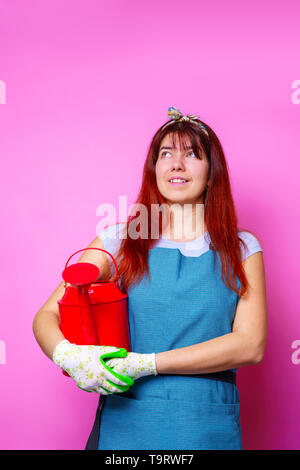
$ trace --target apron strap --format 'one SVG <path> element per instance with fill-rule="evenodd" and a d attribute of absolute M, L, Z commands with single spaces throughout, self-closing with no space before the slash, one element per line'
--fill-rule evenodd
<path fill-rule="evenodd" d="M 100 433 L 100 428 L 101 414 L 103 406 L 105 396 L 104 395 L 100 395 L 94 423 L 92 430 L 89 437 L 86 445 L 85 450 L 96 450 L 98 449 L 98 445 Z"/>

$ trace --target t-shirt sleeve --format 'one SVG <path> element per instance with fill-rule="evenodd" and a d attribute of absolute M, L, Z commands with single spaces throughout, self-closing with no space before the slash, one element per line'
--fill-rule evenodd
<path fill-rule="evenodd" d="M 104 250 L 108 251 L 111 255 L 115 257 L 120 247 L 122 240 L 121 235 L 122 237 L 122 229 L 127 225 L 124 223 L 120 223 L 116 224 L 110 225 L 103 230 L 98 234 L 102 241 Z M 112 258 L 108 255 L 107 256 L 112 263 Z"/>
<path fill-rule="evenodd" d="M 240 242 L 242 253 L 242 261 L 243 261 L 250 256 L 255 253 L 259 251 L 263 251 L 261 244 L 255 236 L 249 232 L 244 231 L 240 231 L 238 234 L 239 237 L 244 240 L 246 244 L 246 248 L 245 249 L 244 245 Z"/>

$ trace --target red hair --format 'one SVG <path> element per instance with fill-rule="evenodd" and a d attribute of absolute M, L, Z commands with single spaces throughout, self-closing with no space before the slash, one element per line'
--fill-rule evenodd
<path fill-rule="evenodd" d="M 150 228 L 153 223 L 153 207 L 157 208 L 166 201 L 157 188 L 155 167 L 158 157 L 161 142 L 168 133 L 173 140 L 178 137 L 181 149 L 190 145 L 197 157 L 201 158 L 201 152 L 205 152 L 209 165 L 208 177 L 210 184 L 204 193 L 204 221 L 211 240 L 210 248 L 220 257 L 222 269 L 222 279 L 230 289 L 234 290 L 239 296 L 244 295 L 248 287 L 248 283 L 242 263 L 240 241 L 246 247 L 245 241 L 238 237 L 237 217 L 232 194 L 226 160 L 220 141 L 212 129 L 204 122 L 209 137 L 195 124 L 185 121 L 181 122 L 175 121 L 165 127 L 161 126 L 155 134 L 150 144 L 147 156 L 144 164 L 142 180 L 140 190 L 135 204 L 141 204 L 147 208 L 147 218 L 149 233 L 153 233 Z M 125 226 L 126 236 L 121 242 L 120 247 L 115 257 L 121 278 L 121 289 L 126 292 L 131 283 L 140 281 L 146 271 L 149 276 L 148 253 L 156 240 L 150 237 L 133 239 L 127 231 L 132 227 L 138 226 L 136 219 L 139 215 L 129 215 Z M 162 234 L 162 213 L 158 209 L 158 234 Z M 239 290 L 236 281 L 236 275 L 242 285 Z"/>

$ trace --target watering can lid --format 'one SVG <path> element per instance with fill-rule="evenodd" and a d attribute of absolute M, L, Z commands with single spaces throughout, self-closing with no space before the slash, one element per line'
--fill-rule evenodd
<path fill-rule="evenodd" d="M 76 263 L 65 268 L 62 274 L 64 281 L 74 285 L 82 285 L 89 284 L 95 281 L 99 277 L 100 272 L 97 266 L 93 264 L 89 263 Z"/>

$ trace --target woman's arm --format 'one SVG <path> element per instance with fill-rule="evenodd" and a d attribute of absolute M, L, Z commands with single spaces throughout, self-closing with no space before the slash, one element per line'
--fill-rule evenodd
<path fill-rule="evenodd" d="M 64 282 L 63 280 L 47 301 L 36 314 L 33 321 L 33 331 L 35 338 L 43 352 L 45 353 L 48 358 L 52 360 L 54 350 L 57 344 L 65 338 L 59 327 L 60 318 L 57 300 L 61 299 L 64 293 Z"/>
<path fill-rule="evenodd" d="M 244 267 L 249 286 L 247 293 L 239 300 L 236 311 L 232 332 L 198 344 L 182 348 L 162 352 L 155 354 L 157 373 L 162 374 L 198 374 L 211 373 L 258 363 L 262 361 L 266 345 L 267 327 L 267 308 L 264 265 L 262 252 L 257 252 L 247 258 L 244 262 Z"/>
<path fill-rule="evenodd" d="M 57 301 L 63 297 L 65 290 L 63 280 L 49 298 L 36 314 L 33 321 L 33 333 L 39 345 L 48 358 L 52 360 L 54 350 L 56 346 L 61 340 L 65 339 L 59 327 L 60 319 Z M 81 256 L 78 262 L 89 262 L 97 265 L 100 270 L 100 274 L 98 279 L 103 279 L 108 274 L 109 268 L 107 257 L 105 253 L 98 250 L 86 250 Z M 100 237 L 98 236 L 90 243 L 89 247 L 94 247 L 103 249 L 103 243 Z"/>

